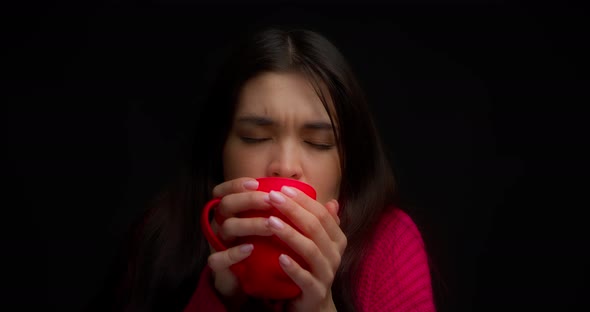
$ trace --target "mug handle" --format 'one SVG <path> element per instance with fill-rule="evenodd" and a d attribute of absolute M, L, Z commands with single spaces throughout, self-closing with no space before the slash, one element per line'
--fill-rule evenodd
<path fill-rule="evenodd" d="M 208 202 L 203 209 L 201 217 L 201 225 L 204 234 L 206 238 L 212 246 L 216 251 L 223 251 L 228 249 L 215 234 L 212 229 L 209 222 L 209 216 L 210 210 L 214 207 L 218 205 L 221 200 L 220 198 L 214 198 Z"/>

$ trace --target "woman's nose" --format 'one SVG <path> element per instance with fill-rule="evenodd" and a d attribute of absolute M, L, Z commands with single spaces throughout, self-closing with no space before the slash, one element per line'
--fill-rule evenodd
<path fill-rule="evenodd" d="M 273 153 L 272 158 L 270 162 L 268 167 L 267 176 L 280 177 L 284 177 L 298 180 L 302 178 L 303 170 L 298 151 L 295 146 L 291 146 L 284 144 L 286 145 L 277 146 L 277 149 Z"/>

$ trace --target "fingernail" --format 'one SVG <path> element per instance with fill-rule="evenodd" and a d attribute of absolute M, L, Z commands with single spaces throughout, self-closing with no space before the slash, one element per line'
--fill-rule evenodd
<path fill-rule="evenodd" d="M 284 266 L 288 266 L 291 265 L 291 262 L 285 254 L 281 254 L 279 257 L 279 259 L 280 263 Z"/>
<path fill-rule="evenodd" d="M 296 191 L 292 188 L 287 186 L 283 186 L 281 189 L 282 193 L 283 193 L 291 198 L 296 196 L 297 195 Z"/>
<path fill-rule="evenodd" d="M 284 224 L 277 218 L 273 216 L 272 216 L 268 218 L 268 224 L 272 227 L 279 230 L 284 228 Z"/>
<path fill-rule="evenodd" d="M 265 194 L 263 197 L 264 202 L 268 204 L 270 204 L 270 201 L 269 194 Z"/>
<path fill-rule="evenodd" d="M 244 188 L 250 190 L 257 190 L 259 185 L 259 182 L 256 180 L 248 180 L 243 183 Z"/>
<path fill-rule="evenodd" d="M 270 200 L 275 203 L 280 204 L 284 203 L 286 200 L 284 196 L 280 193 L 275 191 L 271 191 L 269 194 Z"/>
<path fill-rule="evenodd" d="M 243 253 L 249 253 L 253 250 L 254 246 L 251 244 L 245 244 L 247 245 L 243 245 L 238 249 Z"/>

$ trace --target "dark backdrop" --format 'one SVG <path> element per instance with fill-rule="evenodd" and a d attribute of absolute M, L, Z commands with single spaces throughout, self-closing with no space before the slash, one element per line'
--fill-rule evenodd
<path fill-rule="evenodd" d="M 587 143 L 582 112 L 588 100 L 583 99 L 587 32 L 583 28 L 584 11 L 571 5 L 538 5 L 410 1 L 397 4 L 330 2 L 321 5 L 280 1 L 280 5 L 259 2 L 246 5 L 195 5 L 185 1 L 133 1 L 113 3 L 24 3 L 3 12 L 5 102 L 2 111 L 3 162 L 8 183 L 3 211 L 4 233 L 2 292 L 8 304 L 15 303 L 24 308 L 43 307 L 60 311 L 79 311 L 100 287 L 116 249 L 131 222 L 145 209 L 145 204 L 175 169 L 191 123 L 230 41 L 243 32 L 265 24 L 287 24 L 313 29 L 330 38 L 349 60 L 367 94 L 395 168 L 402 202 L 421 230 L 433 263 L 435 293 L 440 311 L 466 311 L 579 310 L 588 291 L 588 241 L 583 212 L 586 208 L 582 149 Z"/>

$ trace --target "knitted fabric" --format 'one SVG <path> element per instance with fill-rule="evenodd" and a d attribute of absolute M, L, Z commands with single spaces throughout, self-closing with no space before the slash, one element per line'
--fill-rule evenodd
<path fill-rule="evenodd" d="M 415 224 L 408 215 L 401 210 L 396 209 L 386 214 L 376 228 L 376 233 L 367 252 L 360 268 L 360 279 L 357 286 L 357 303 L 360 311 L 405 311 L 426 312 L 435 311 L 432 292 L 430 272 L 422 238 Z"/>

